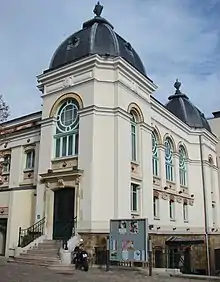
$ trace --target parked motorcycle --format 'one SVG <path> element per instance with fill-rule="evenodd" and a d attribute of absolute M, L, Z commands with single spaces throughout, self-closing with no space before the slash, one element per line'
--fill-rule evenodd
<path fill-rule="evenodd" d="M 87 272 L 89 269 L 88 257 L 88 253 L 87 252 L 83 250 L 79 250 L 75 257 L 74 262 L 75 260 L 75 268 L 80 270 L 83 269 Z"/>

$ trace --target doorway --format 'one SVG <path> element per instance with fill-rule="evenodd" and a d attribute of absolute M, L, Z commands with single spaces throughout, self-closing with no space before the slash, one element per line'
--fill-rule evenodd
<path fill-rule="evenodd" d="M 155 252 L 155 268 L 163 268 L 163 251 L 160 249 L 156 249 Z"/>
<path fill-rule="evenodd" d="M 189 274 L 191 273 L 191 248 L 189 247 L 187 247 L 184 252 L 184 258 L 183 271 L 184 273 Z"/>
<path fill-rule="evenodd" d="M 72 233 L 72 230 L 74 222 L 74 211 L 75 193 L 75 189 L 73 188 L 63 188 L 54 192 L 54 206 L 53 227 L 53 239 L 56 240 L 67 240 L 71 237 Z"/>
<path fill-rule="evenodd" d="M 5 254 L 6 242 L 7 226 L 7 219 L 0 218 L 0 256 L 4 256 Z"/>
<path fill-rule="evenodd" d="M 220 273 L 220 249 L 215 249 L 214 252 L 215 263 L 215 267 L 216 273 Z"/>

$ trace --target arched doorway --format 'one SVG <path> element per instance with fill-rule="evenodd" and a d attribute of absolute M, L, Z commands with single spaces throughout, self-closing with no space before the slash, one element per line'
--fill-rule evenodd
<path fill-rule="evenodd" d="M 63 189 L 56 190 L 54 193 L 54 205 L 53 226 L 53 239 L 56 240 L 66 240 L 70 238 L 72 234 L 72 230 L 74 222 L 74 211 L 75 193 L 75 189 L 73 188 L 61 188 Z"/>

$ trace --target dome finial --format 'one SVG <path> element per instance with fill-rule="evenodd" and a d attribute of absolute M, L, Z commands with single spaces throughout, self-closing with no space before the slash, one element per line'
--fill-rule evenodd
<path fill-rule="evenodd" d="M 95 6 L 94 11 L 93 9 L 94 14 L 98 17 L 100 17 L 103 9 L 103 7 L 100 3 L 99 0 Z"/>
<path fill-rule="evenodd" d="M 181 87 L 181 83 L 177 78 L 174 84 L 174 87 L 176 90 L 175 94 L 181 94 L 180 87 Z"/>

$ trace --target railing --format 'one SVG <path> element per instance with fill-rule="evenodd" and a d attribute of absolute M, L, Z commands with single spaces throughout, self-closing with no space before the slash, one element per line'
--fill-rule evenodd
<path fill-rule="evenodd" d="M 63 230 L 63 234 L 67 234 L 62 238 L 61 237 L 62 243 L 62 245 L 63 249 L 67 250 L 68 248 L 67 244 L 68 240 L 72 237 L 71 236 L 75 235 L 75 233 L 77 225 L 77 217 L 75 217 L 72 221 L 68 222 L 69 223 L 65 226 L 64 226 Z"/>
<path fill-rule="evenodd" d="M 33 225 L 26 229 L 19 228 L 19 236 L 18 247 L 24 247 L 26 246 L 42 235 L 44 234 L 45 218 L 44 216 L 44 218 L 40 220 Z"/>

